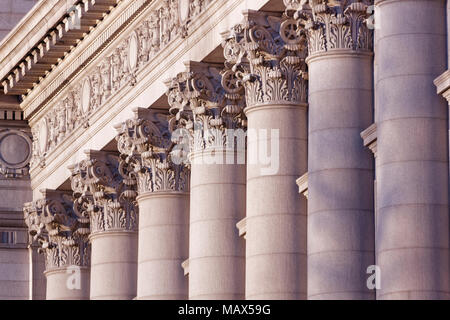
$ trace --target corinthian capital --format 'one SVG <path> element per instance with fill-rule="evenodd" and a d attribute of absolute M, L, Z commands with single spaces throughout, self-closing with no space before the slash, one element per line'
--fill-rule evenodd
<path fill-rule="evenodd" d="M 131 168 L 129 174 L 136 177 L 138 194 L 140 195 L 147 192 L 189 192 L 189 170 L 185 165 L 174 163 L 172 156 L 169 152 L 172 145 L 168 126 L 167 115 L 146 109 L 139 108 L 134 110 L 134 118 L 128 120 L 116 127 L 118 134 L 116 138 L 120 155 L 120 163 L 125 167 Z"/>
<path fill-rule="evenodd" d="M 221 71 L 224 66 L 194 62 L 186 62 L 186 72 L 179 73 L 175 78 L 165 81 L 168 89 L 167 93 L 171 116 L 169 122 L 170 131 L 174 133 L 172 139 L 177 142 L 177 137 L 181 136 L 188 137 L 189 152 L 220 148 L 234 148 L 234 138 L 229 135 L 231 131 L 244 129 L 247 125 L 243 111 L 245 105 L 242 87 L 234 73 L 227 70 Z M 184 132 L 180 134 L 176 133 L 177 129 Z"/>
<path fill-rule="evenodd" d="M 66 192 L 50 190 L 42 190 L 43 198 L 30 203 L 26 203 L 24 207 L 24 215 L 26 224 L 29 230 L 29 233 L 40 246 L 39 251 L 45 255 L 46 271 L 75 265 L 81 267 L 89 265 L 90 253 L 90 246 L 88 242 L 87 236 L 89 232 L 89 225 L 85 223 L 76 213 L 73 209 L 73 203 L 71 194 Z"/>
<path fill-rule="evenodd" d="M 119 163 L 119 156 L 116 154 L 105 152 L 89 150 L 85 152 L 88 158 L 68 168 L 72 171 L 71 179 L 71 183 L 74 194 L 76 211 L 84 218 L 89 218 L 91 230 L 91 234 L 109 231 L 135 231 L 137 227 L 137 205 L 135 200 L 137 195 L 136 188 L 136 180 L 132 172 L 132 168 L 125 163 Z"/>
<path fill-rule="evenodd" d="M 302 7 L 295 15 L 299 24 L 307 30 L 309 55 L 313 55 L 338 49 L 345 49 L 355 51 L 372 51 L 373 45 L 373 32 L 367 27 L 367 18 L 369 17 L 368 6 L 373 5 L 373 0 L 309 0 L 307 8 Z"/>
<path fill-rule="evenodd" d="M 307 100 L 307 68 L 305 63 L 306 53 L 306 38 L 297 21 L 285 14 L 281 16 L 270 13 L 271 14 L 247 10 L 244 14 L 244 21 L 236 26 L 229 32 L 223 34 L 225 39 L 223 43 L 226 68 L 234 72 L 238 80 L 238 84 L 245 86 L 245 95 L 248 107 L 269 104 L 304 104 Z"/>

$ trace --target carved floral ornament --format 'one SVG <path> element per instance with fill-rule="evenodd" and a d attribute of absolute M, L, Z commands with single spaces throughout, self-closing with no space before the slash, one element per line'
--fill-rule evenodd
<path fill-rule="evenodd" d="M 229 70 L 219 71 L 219 66 L 201 63 L 191 62 L 185 64 L 188 70 L 179 74 L 174 78 L 166 81 L 168 101 L 170 108 L 169 128 L 172 135 L 172 141 L 177 144 L 186 144 L 186 153 L 218 148 L 235 149 L 235 133 L 242 131 L 246 128 L 246 121 L 243 111 L 245 104 L 243 87 L 239 84 L 239 80 L 234 73 Z M 183 149 L 177 149 L 177 158 L 185 158 L 180 153 Z"/>
<path fill-rule="evenodd" d="M 30 167 L 45 166 L 46 156 L 67 138 L 76 129 L 89 126 L 89 120 L 113 95 L 126 86 L 135 84 L 137 73 L 147 66 L 157 54 L 161 52 L 170 43 L 177 38 L 187 36 L 192 19 L 202 13 L 215 0 L 163 0 L 161 6 L 152 10 L 144 20 L 113 50 L 111 54 L 105 57 L 92 67 L 90 72 L 72 86 L 36 124 L 32 126 L 33 142 L 33 155 Z"/>
<path fill-rule="evenodd" d="M 45 254 L 46 271 L 75 265 L 76 266 L 89 266 L 90 252 L 90 246 L 88 242 L 87 236 L 89 232 L 89 225 L 79 217 L 73 209 L 73 204 L 71 195 L 66 193 L 47 190 L 43 192 L 44 198 L 38 200 L 31 203 L 26 203 L 24 207 L 24 212 L 25 222 L 28 227 L 30 236 L 40 245 L 39 252 Z"/>
<path fill-rule="evenodd" d="M 170 192 L 174 191 L 185 192 L 189 192 L 189 169 L 181 163 L 175 163 L 172 159 L 170 152 L 172 144 L 170 140 L 170 133 L 168 129 L 167 116 L 160 113 L 150 111 L 143 109 L 137 109 L 135 112 L 135 117 L 126 121 L 116 128 L 118 132 L 116 139 L 118 142 L 118 149 L 121 154 L 120 161 L 126 167 L 131 168 L 129 174 L 136 177 L 138 194 L 141 195 L 147 192 Z"/>
<path fill-rule="evenodd" d="M 238 84 L 244 86 L 247 107 L 266 104 L 305 104 L 307 100 L 307 67 L 305 62 L 307 42 L 305 31 L 299 28 L 298 21 L 285 14 L 278 16 L 249 10 L 244 13 L 244 22 L 237 25 L 229 32 L 223 34 L 224 38 L 223 44 L 226 68 L 234 73 L 238 80 Z"/>
<path fill-rule="evenodd" d="M 298 23 L 299 29 L 306 29 L 308 36 L 308 45 L 309 55 L 313 55 L 319 53 L 337 49 L 346 49 L 358 51 L 372 51 L 373 47 L 373 32 L 367 26 L 367 18 L 369 18 L 368 7 L 373 4 L 373 0 L 311 0 L 305 1 L 298 5 L 288 5 L 288 9 L 298 10 L 294 15 Z M 299 2 L 294 0 L 292 2 Z"/>
<path fill-rule="evenodd" d="M 135 231 L 137 228 L 138 210 L 136 202 L 136 181 L 133 173 L 130 167 L 124 162 L 119 162 L 118 156 L 102 152 L 93 152 L 91 151 L 87 159 L 80 162 L 69 168 L 72 171 L 71 182 L 74 198 L 74 211 L 85 220 L 82 221 L 90 221 L 90 228 L 91 234 L 108 231 Z"/>

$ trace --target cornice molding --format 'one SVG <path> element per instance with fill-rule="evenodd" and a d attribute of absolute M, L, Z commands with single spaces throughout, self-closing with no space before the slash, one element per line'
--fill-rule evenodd
<path fill-rule="evenodd" d="M 39 40 L 43 38 L 50 28 L 58 22 L 67 11 L 71 7 L 79 0 L 48 0 L 41 1 L 33 7 L 0 43 L 0 78 L 5 77 L 13 68 L 33 47 Z"/>
<path fill-rule="evenodd" d="M 35 112 L 41 112 L 49 104 L 51 99 L 63 91 L 69 81 L 84 71 L 88 65 L 104 52 L 105 48 L 121 34 L 126 27 L 143 9 L 152 2 L 148 0 L 135 0 L 131 1 L 121 1 L 117 7 L 96 27 L 94 31 L 85 37 L 83 41 L 58 64 L 47 77 L 40 82 L 24 99 L 20 106 L 25 113 L 25 117 L 29 119 Z"/>
<path fill-rule="evenodd" d="M 25 98 L 28 93 L 52 71 L 69 53 L 76 46 L 81 42 L 86 35 L 92 31 L 99 22 L 107 16 L 116 5 L 123 0 L 79 0 L 74 2 L 69 0 L 70 6 L 66 7 L 66 12 L 59 12 L 60 16 L 59 22 L 51 26 L 47 26 L 45 36 L 40 39 L 36 42 L 28 45 L 33 45 L 29 52 L 24 57 L 20 57 L 18 64 L 11 70 L 9 75 L 2 76 L 2 83 L 5 94 L 20 95 Z"/>

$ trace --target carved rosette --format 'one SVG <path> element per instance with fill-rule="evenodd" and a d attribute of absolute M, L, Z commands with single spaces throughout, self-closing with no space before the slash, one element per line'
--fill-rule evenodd
<path fill-rule="evenodd" d="M 49 190 L 43 192 L 43 198 L 30 203 L 26 203 L 24 207 L 24 212 L 25 222 L 34 241 L 39 244 L 39 252 L 45 255 L 46 272 L 48 271 L 71 266 L 86 267 L 90 265 L 90 245 L 88 239 L 89 225 L 79 218 L 73 209 L 72 197 L 69 193 Z"/>
<path fill-rule="evenodd" d="M 245 104 L 243 87 L 239 84 L 239 80 L 234 73 L 228 70 L 220 71 L 218 65 L 190 62 L 186 64 L 187 71 L 180 73 L 174 78 L 166 82 L 168 89 L 167 93 L 170 112 L 169 128 L 172 133 L 172 140 L 175 144 L 187 146 L 181 149 L 177 148 L 172 154 L 179 158 L 184 158 L 180 153 L 187 153 L 225 149 L 235 150 L 236 135 L 246 129 L 246 121 L 243 111 Z"/>
<path fill-rule="evenodd" d="M 308 5 L 298 8 L 300 9 L 295 15 L 299 25 L 307 29 L 308 39 L 309 56 L 338 49 L 346 49 L 354 51 L 362 51 L 371 52 L 373 48 L 373 31 L 368 28 L 366 19 L 369 17 L 368 6 L 372 5 L 374 1 L 368 0 L 309 0 Z"/>
<path fill-rule="evenodd" d="M 58 97 L 58 101 L 54 101 L 40 121 L 32 125 L 33 138 L 34 144 L 31 168 L 45 167 L 45 158 L 59 146 L 76 129 L 89 127 L 89 119 L 105 105 L 111 97 L 120 92 L 125 87 L 136 83 L 137 74 L 153 62 L 152 58 L 161 53 L 175 39 L 188 35 L 189 25 L 193 18 L 203 13 L 214 0 L 164 0 L 159 7 L 154 8 L 142 22 L 137 25 L 135 29 L 128 32 L 129 36 L 112 48 L 108 52 L 95 66 L 89 67 L 89 72 L 82 78 Z"/>
<path fill-rule="evenodd" d="M 74 193 L 74 209 L 77 214 L 85 220 L 89 219 L 90 223 L 90 230 L 91 234 L 110 231 L 133 231 L 137 230 L 138 210 L 136 200 L 136 179 L 130 167 L 125 163 L 119 161 L 119 157 L 111 153 L 89 151 L 87 159 L 80 162 L 70 168 L 72 172 L 71 181 L 72 189 Z"/>
<path fill-rule="evenodd" d="M 162 114 L 144 109 L 135 109 L 135 117 L 126 121 L 117 127 L 118 133 L 116 139 L 118 142 L 118 149 L 121 154 L 120 159 L 121 163 L 125 166 L 132 169 L 129 174 L 136 177 L 138 194 L 142 194 L 148 192 L 189 192 L 189 169 L 181 163 L 177 164 L 172 161 L 172 157 L 169 151 L 171 146 L 170 135 L 168 129 L 167 116 Z"/>
<path fill-rule="evenodd" d="M 225 33 L 223 43 L 226 68 L 234 73 L 238 80 L 238 85 L 244 85 L 247 107 L 275 104 L 305 104 L 307 100 L 307 67 L 305 61 L 307 53 L 307 43 L 305 34 L 296 20 L 285 14 L 281 16 L 276 16 L 249 10 L 244 13 L 244 22 L 232 28 L 231 32 Z"/>

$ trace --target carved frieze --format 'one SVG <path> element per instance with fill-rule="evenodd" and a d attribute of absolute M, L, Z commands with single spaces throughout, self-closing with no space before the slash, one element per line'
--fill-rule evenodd
<path fill-rule="evenodd" d="M 85 220 L 89 219 L 91 234 L 108 231 L 135 231 L 137 228 L 138 210 L 137 205 L 135 200 L 137 195 L 136 188 L 136 180 L 131 167 L 127 164 L 119 161 L 119 157 L 114 154 L 104 152 L 88 151 L 86 159 L 70 167 L 72 173 L 71 182 L 74 198 L 74 203 L 75 211 Z"/>
<path fill-rule="evenodd" d="M 186 143 L 189 147 L 185 152 L 193 152 L 220 148 L 231 149 L 235 148 L 235 135 L 239 130 L 243 132 L 246 127 L 246 121 L 243 111 L 245 104 L 243 87 L 239 84 L 239 80 L 234 73 L 227 70 L 221 70 L 222 66 L 202 63 L 188 62 L 186 66 L 186 71 L 178 74 L 175 78 L 171 79 L 166 82 L 168 89 L 167 94 L 171 114 L 169 124 L 173 142 L 179 144 Z"/>
<path fill-rule="evenodd" d="M 286 15 L 279 16 L 249 10 L 244 13 L 244 20 L 241 24 L 234 26 L 230 32 L 223 34 L 224 38 L 223 44 L 226 68 L 234 73 L 238 80 L 238 84 L 244 86 L 247 107 L 271 104 L 304 104 L 307 100 L 307 67 L 305 61 L 307 54 L 307 45 L 305 33 L 299 26 L 296 20 Z"/>
<path fill-rule="evenodd" d="M 39 245 L 39 251 L 45 255 L 46 270 L 75 266 L 84 267 L 90 265 L 90 245 L 88 241 L 89 226 L 81 218 L 81 221 L 73 209 L 72 197 L 69 193 L 50 190 L 44 190 L 42 198 L 31 203 L 26 203 L 24 207 L 24 212 L 25 222 L 28 227 L 29 233 L 32 237 Z"/>
<path fill-rule="evenodd" d="M 134 170 L 130 174 L 135 176 L 137 180 L 137 188 L 140 195 L 146 192 L 189 192 L 189 169 L 181 163 L 176 163 L 172 160 L 172 156 L 169 151 L 172 145 L 168 128 L 167 116 L 163 114 L 144 109 L 139 108 L 135 110 L 135 117 L 126 121 L 117 127 L 118 133 L 116 139 L 118 142 L 118 149 L 121 154 L 120 161 Z"/>
<path fill-rule="evenodd" d="M 127 85 L 135 85 L 136 73 L 151 62 L 152 58 L 167 46 L 170 42 L 179 37 L 187 35 L 189 23 L 194 17 L 202 13 L 215 0 L 162 0 L 162 5 L 149 13 L 148 17 L 137 26 L 117 47 L 111 54 L 105 57 L 82 79 L 75 83 L 71 90 L 57 102 L 33 128 L 34 151 L 31 167 L 45 166 L 45 158 L 74 130 L 80 127 L 88 127 L 90 116 L 103 106 L 110 97 Z"/>

